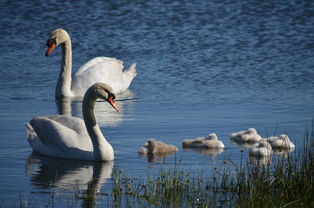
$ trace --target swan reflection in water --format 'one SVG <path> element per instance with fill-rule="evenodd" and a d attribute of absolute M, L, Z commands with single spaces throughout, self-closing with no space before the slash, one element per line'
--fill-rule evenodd
<path fill-rule="evenodd" d="M 82 197 L 85 206 L 87 202 L 87 207 L 94 207 L 90 205 L 95 205 L 97 199 L 96 197 L 104 183 L 106 183 L 106 180 L 111 178 L 114 163 L 113 161 L 107 162 L 97 162 L 77 160 L 63 159 L 43 156 L 33 153 L 28 157 L 26 164 L 26 172 L 30 177 L 31 184 L 36 187 L 43 189 L 55 188 L 54 192 L 58 192 L 58 188 L 62 194 L 65 190 L 69 190 L 77 193 L 78 192 L 88 195 L 86 198 Z"/>
<path fill-rule="evenodd" d="M 125 110 L 132 111 L 132 106 L 134 101 L 134 95 L 131 90 L 127 90 L 122 93 L 116 94 L 116 101 L 118 104 L 120 112 L 112 111 L 112 107 L 101 101 L 95 105 L 95 113 L 96 111 L 98 125 L 101 127 L 107 126 L 111 127 L 115 127 L 122 123 L 125 119 L 131 120 L 131 117 L 125 118 L 124 114 Z M 78 117 L 83 119 L 82 112 L 82 98 L 72 98 L 66 97 L 64 98 L 60 98 L 56 100 L 59 115 L 66 115 Z"/>

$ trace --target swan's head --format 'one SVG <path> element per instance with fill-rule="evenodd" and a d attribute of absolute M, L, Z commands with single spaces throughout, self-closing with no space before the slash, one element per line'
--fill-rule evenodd
<path fill-rule="evenodd" d="M 119 111 L 119 109 L 115 102 L 115 94 L 111 91 L 113 91 L 111 87 L 108 85 L 104 83 L 96 83 L 90 87 L 86 93 L 87 94 L 91 95 L 95 99 L 102 99 L 106 101 L 117 111 Z"/>
<path fill-rule="evenodd" d="M 47 41 L 47 46 L 48 48 L 45 55 L 47 56 L 51 54 L 55 48 L 56 47 L 70 38 L 68 34 L 65 30 L 61 29 L 57 29 L 53 31 L 52 31 Z"/>

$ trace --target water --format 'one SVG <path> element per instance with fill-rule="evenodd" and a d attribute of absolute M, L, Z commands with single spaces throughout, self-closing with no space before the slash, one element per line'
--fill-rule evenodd
<path fill-rule="evenodd" d="M 314 114 L 313 104 L 314 100 L 314 50 L 314 3 L 309 1 L 287 1 L 265 2 L 239 1 L 118 1 L 83 1 L 77 2 L 8 1 L 2 0 L 0 4 L 0 48 L 0 150 L 0 204 L 18 206 L 20 198 L 26 198 L 29 206 L 35 207 L 52 203 L 49 197 L 54 193 L 60 206 L 66 206 L 74 201 L 72 193 L 76 190 L 86 190 L 88 181 L 95 177 L 98 189 L 106 193 L 111 189 L 111 168 L 124 169 L 128 176 L 143 176 L 157 173 L 162 165 L 162 158 L 148 162 L 148 158 L 139 156 L 136 150 L 150 137 L 178 146 L 179 152 L 166 158 L 166 165 L 171 166 L 178 160 L 186 169 L 210 173 L 212 167 L 219 166 L 224 159 L 229 158 L 236 162 L 240 162 L 240 147 L 232 143 L 229 138 L 230 133 L 253 127 L 263 136 L 287 133 L 296 145 L 301 148 L 303 135 Z M 74 71 L 93 57 L 100 56 L 117 57 L 127 66 L 136 61 L 138 74 L 127 93 L 118 96 L 122 113 L 114 112 L 103 103 L 97 103 L 96 114 L 103 132 L 115 149 L 116 159 L 111 163 L 76 162 L 34 155 L 26 140 L 24 124 L 33 116 L 57 114 L 61 110 L 55 102 L 54 91 L 60 67 L 61 53 L 60 47 L 48 58 L 44 56 L 48 35 L 54 28 L 65 28 L 72 38 Z M 204 136 L 214 131 L 226 146 L 223 152 L 203 152 L 181 149 L 182 139 Z M 77 101 L 62 106 L 76 116 L 81 117 L 81 103 Z M 247 160 L 247 151 L 242 156 Z"/>

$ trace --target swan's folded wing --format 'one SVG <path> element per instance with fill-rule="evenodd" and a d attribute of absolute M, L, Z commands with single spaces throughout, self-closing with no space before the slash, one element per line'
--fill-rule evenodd
<path fill-rule="evenodd" d="M 114 93 L 120 90 L 123 72 L 122 70 L 123 68 L 122 62 L 113 58 L 99 57 L 93 59 L 80 68 L 73 78 L 72 83 L 71 89 L 74 94 L 78 96 L 83 96 L 86 90 L 92 85 L 98 82 L 105 83 L 109 85 L 114 89 Z"/>
<path fill-rule="evenodd" d="M 66 150 L 69 148 L 76 148 L 81 146 L 80 143 L 86 143 L 85 138 L 89 138 L 84 123 L 81 119 L 76 118 L 67 116 L 45 116 L 43 117 L 36 117 L 32 119 L 30 123 L 41 141 L 43 145 L 50 146 L 56 146 L 60 150 Z"/>
<path fill-rule="evenodd" d="M 70 116 L 62 115 L 55 115 L 51 116 L 46 116 L 50 119 L 74 131 L 78 134 L 82 134 L 87 133 L 85 125 L 83 120 L 79 118 Z"/>
<path fill-rule="evenodd" d="M 107 65 L 108 67 L 113 68 L 116 70 L 121 71 L 122 71 L 123 67 L 123 62 L 117 59 L 108 57 L 97 57 L 92 59 L 79 68 L 75 75 L 79 75 L 83 73 L 90 68 L 94 67 L 100 64 L 103 66 Z"/>

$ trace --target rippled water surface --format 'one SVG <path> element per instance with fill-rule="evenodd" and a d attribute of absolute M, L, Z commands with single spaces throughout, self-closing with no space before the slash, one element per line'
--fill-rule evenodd
<path fill-rule="evenodd" d="M 303 136 L 314 115 L 314 3 L 310 1 L 277 1 L 273 2 L 255 1 L 92 1 L 67 2 L 51 1 L 11 1 L 1 0 L 0 5 L 0 133 L 0 204 L 16 206 L 20 198 L 26 198 L 29 204 L 35 207 L 48 203 L 52 192 L 58 197 L 60 203 L 66 207 L 74 190 L 86 190 L 88 182 L 95 177 L 98 188 L 106 193 L 111 187 L 112 168 L 123 169 L 126 174 L 132 176 L 141 176 L 158 173 L 164 159 L 140 157 L 137 153 L 138 148 L 150 137 L 178 146 L 179 152 L 166 158 L 165 165 L 173 166 L 174 161 L 180 161 L 183 167 L 189 170 L 210 172 L 212 167 L 220 165 L 225 158 L 240 162 L 242 148 L 230 142 L 230 133 L 254 127 L 263 137 L 287 133 L 297 147 L 296 152 L 302 145 Z M 61 48 L 57 48 L 49 58 L 45 57 L 46 41 L 50 32 L 57 28 L 65 28 L 72 38 L 74 71 L 93 57 L 102 56 L 114 57 L 123 61 L 126 67 L 136 61 L 138 74 L 128 91 L 118 96 L 121 113 L 114 112 L 105 103 L 97 102 L 96 113 L 102 131 L 115 149 L 116 159 L 110 163 L 96 163 L 64 160 L 34 155 L 27 142 L 24 124 L 34 116 L 56 114 L 65 111 L 81 118 L 81 102 L 77 100 L 56 105 L 54 91 L 59 72 L 61 59 Z M 227 147 L 221 152 L 185 150 L 181 148 L 181 140 L 206 135 L 214 131 Z M 246 150 L 242 155 L 247 158 Z"/>

